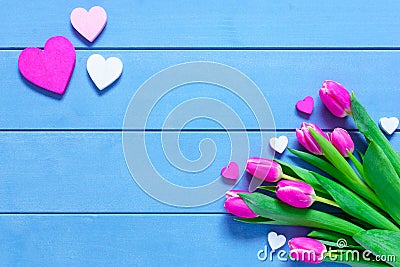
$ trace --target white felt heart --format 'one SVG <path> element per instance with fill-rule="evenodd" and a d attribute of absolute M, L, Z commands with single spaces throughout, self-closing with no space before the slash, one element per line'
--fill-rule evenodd
<path fill-rule="evenodd" d="M 270 145 L 272 149 L 279 153 L 283 153 L 286 148 L 288 144 L 288 138 L 285 136 L 281 136 L 278 138 L 275 137 L 270 139 Z"/>
<path fill-rule="evenodd" d="M 399 125 L 399 119 L 395 117 L 389 117 L 391 118 L 384 117 L 379 120 L 379 122 L 380 126 L 383 131 L 390 135 L 394 133 L 394 132 L 397 128 Z"/>
<path fill-rule="evenodd" d="M 275 251 L 285 245 L 286 241 L 286 237 L 283 235 L 279 235 L 275 232 L 269 232 L 268 235 L 268 242 L 272 250 Z"/>
<path fill-rule="evenodd" d="M 88 58 L 87 63 L 87 70 L 92 80 L 97 87 L 102 90 L 111 84 L 120 77 L 123 69 L 123 64 L 120 59 L 115 57 L 111 57 L 106 60 L 105 61 L 104 57 L 98 54 L 93 54 Z"/>

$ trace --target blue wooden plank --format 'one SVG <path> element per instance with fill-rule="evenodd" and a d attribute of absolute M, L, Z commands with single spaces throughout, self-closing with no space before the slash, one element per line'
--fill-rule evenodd
<path fill-rule="evenodd" d="M 205 206 L 194 208 L 178 208 L 166 205 L 153 199 L 143 192 L 131 177 L 126 165 L 122 148 L 122 142 L 121 133 L 117 132 L 6 132 L 1 132 L 0 137 L 0 157 L 2 161 L 0 165 L 0 193 L 2 201 L 0 201 L 0 212 L 146 212 L 224 212 L 222 199 Z M 228 134 L 221 132 L 187 132 L 181 133 L 179 143 L 182 154 L 190 160 L 194 160 L 200 157 L 198 146 L 201 140 L 208 138 L 214 141 L 217 151 L 214 161 L 201 172 L 193 173 L 179 170 L 166 159 L 160 138 L 160 133 L 149 131 L 146 135 L 146 145 L 151 161 L 164 178 L 178 185 L 191 187 L 205 184 L 217 178 L 221 168 L 229 162 L 231 148 Z M 267 155 L 272 153 L 267 146 L 261 147 L 260 134 L 252 131 L 248 136 L 250 144 L 250 152 L 244 153 L 243 157 L 260 155 L 261 148 Z M 293 132 L 283 132 L 278 135 L 287 135 L 290 141 L 289 147 L 299 148 Z M 251 177 L 245 174 L 237 188 L 247 189 Z M 302 162 L 293 159 L 287 151 L 280 159 L 298 164 Z M 400 149 L 400 135 L 396 133 L 391 139 L 396 148 Z M 357 144 L 363 145 L 359 134 L 354 134 Z M 238 161 L 239 167 L 244 168 L 244 161 Z M 155 179 L 151 175 L 146 179 Z M 144 155 L 137 155 L 138 160 Z"/>
<path fill-rule="evenodd" d="M 275 253 L 273 260 L 259 261 L 256 254 L 267 244 L 266 236 L 270 230 L 286 236 L 288 240 L 293 237 L 306 235 L 309 230 L 305 228 L 298 228 L 278 226 L 252 225 L 236 222 L 231 216 L 225 215 L 122 215 L 115 216 L 99 215 L 68 215 L 64 216 L 34 215 L 23 215 L 7 216 L 1 215 L 0 220 L 0 258 L 3 266 L 160 266 L 266 266 L 309 266 L 298 262 L 284 262 L 277 260 Z M 343 266 L 330 263 L 324 263 L 318 266 Z M 289 251 L 287 244 L 282 249 Z"/>
<path fill-rule="evenodd" d="M 344 1 L 280 1 L 205 1 L 137 1 L 123 0 L 116 3 L 104 0 L 94 2 L 82 1 L 58 1 L 57 5 L 49 5 L 47 1 L 41 0 L 30 2 L 20 0 L 12 2 L 4 2 L 0 11 L 2 34 L 0 40 L 0 47 L 13 47 L 42 46 L 47 38 L 56 35 L 63 35 L 71 39 L 75 46 L 86 48 L 88 44 L 74 32 L 69 21 L 70 12 L 76 7 L 83 7 L 88 9 L 94 5 L 102 5 L 108 13 L 108 23 L 104 31 L 91 47 L 361 47 L 398 47 L 400 43 L 400 23 L 397 16 L 400 6 L 399 1 Z"/>
<path fill-rule="evenodd" d="M 309 119 L 324 128 L 330 129 L 336 126 L 347 128 L 355 128 L 351 119 L 339 119 L 332 116 L 323 106 L 318 96 L 318 91 L 324 79 L 332 79 L 341 82 L 350 90 L 354 90 L 361 101 L 367 108 L 376 121 L 383 116 L 400 116 L 398 106 L 400 92 L 396 78 L 400 76 L 400 70 L 397 65 L 400 60 L 400 52 L 369 51 L 200 51 L 78 51 L 77 56 L 77 65 L 68 89 L 64 96 L 59 99 L 53 98 L 33 87 L 20 76 L 17 67 L 18 51 L 0 52 L 2 70 L 0 76 L 3 89 L 0 95 L 0 129 L 122 129 L 124 115 L 130 100 L 141 85 L 150 77 L 161 70 L 179 63 L 198 60 L 219 62 L 234 67 L 241 71 L 257 84 L 269 103 L 278 129 L 293 129 L 299 127 L 302 121 Z M 246 128 L 255 129 L 259 127 L 251 110 L 243 101 L 252 95 L 252 91 L 239 97 L 220 87 L 204 84 L 192 84 L 177 88 L 160 99 L 149 116 L 147 125 L 147 129 L 161 129 L 168 114 L 177 106 L 185 101 L 199 97 L 207 97 L 221 101 L 232 108 L 242 120 Z M 94 52 L 99 52 L 106 57 L 113 56 L 120 57 L 124 63 L 124 72 L 121 78 L 110 88 L 99 94 L 86 72 L 86 60 Z M 309 117 L 298 114 L 294 103 L 308 95 L 315 97 L 316 106 L 313 114 Z M 196 119 L 184 127 L 194 129 L 221 129 L 220 125 L 204 119 Z M 180 129 L 183 125 L 176 125 L 171 128 Z M 226 120 L 233 120 L 230 115 Z"/>

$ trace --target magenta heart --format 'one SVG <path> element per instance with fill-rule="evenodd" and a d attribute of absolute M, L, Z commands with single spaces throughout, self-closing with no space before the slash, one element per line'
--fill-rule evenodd
<path fill-rule="evenodd" d="M 21 73 L 27 80 L 36 85 L 47 90 L 62 95 L 66 89 L 75 66 L 76 54 L 73 44 L 66 38 L 62 36 L 55 36 L 47 40 L 43 51 L 38 48 L 30 47 L 23 50 L 19 56 L 18 63 L 18 67 Z"/>
<path fill-rule="evenodd" d="M 307 96 L 304 100 L 299 100 L 296 104 L 296 108 L 300 111 L 307 114 L 311 114 L 313 110 L 314 106 L 314 100 L 311 96 Z"/>
<path fill-rule="evenodd" d="M 237 163 L 235 162 L 230 162 L 227 167 L 222 168 L 221 173 L 222 176 L 229 179 L 236 180 L 238 179 L 239 173 L 239 168 Z"/>

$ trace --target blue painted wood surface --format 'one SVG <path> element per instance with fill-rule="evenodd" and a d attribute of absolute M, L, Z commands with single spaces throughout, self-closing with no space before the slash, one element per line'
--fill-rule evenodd
<path fill-rule="evenodd" d="M 0 47 L 42 46 L 49 36 L 62 35 L 73 40 L 74 45 L 87 49 L 87 45 L 73 30 L 69 22 L 70 11 L 81 6 L 87 9 L 94 5 L 101 5 L 106 9 L 109 16 L 105 31 L 91 47 L 113 48 L 118 47 L 155 47 L 159 48 L 172 47 L 337 47 L 400 47 L 400 22 L 397 16 L 400 4 L 397 0 L 379 1 L 370 0 L 338 1 L 332 0 L 320 2 L 295 0 L 271 1 L 231 1 L 227 0 L 217 1 L 208 0 L 184 1 L 141 1 L 121 0 L 117 2 L 101 0 L 95 2 L 89 1 L 59 1 L 54 5 L 42 0 L 30 2 L 19 0 L 15 2 L 2 1 L 0 28 L 2 29 Z"/>
<path fill-rule="evenodd" d="M 126 166 L 122 149 L 121 132 L 57 132 L 53 133 L 33 132 L 9 132 L 0 134 L 1 145 L 0 156 L 2 163 L 0 167 L 1 186 L 0 191 L 3 201 L 0 202 L 0 212 L 36 212 L 77 212 L 81 213 L 90 212 L 121 212 L 125 213 L 148 212 L 154 213 L 173 212 L 201 212 L 216 213 L 224 212 L 222 199 L 208 205 L 194 208 L 178 208 L 163 204 L 151 198 L 141 190 L 131 177 Z M 180 139 L 180 148 L 182 152 L 188 159 L 193 160 L 201 156 L 197 145 L 205 138 L 209 138 L 215 142 L 217 150 L 215 159 L 207 169 L 198 173 L 188 173 L 177 169 L 165 158 L 160 139 L 160 133 L 146 133 L 148 154 L 156 169 L 160 171 L 165 179 L 182 186 L 200 186 L 219 178 L 220 169 L 228 163 L 231 151 L 229 138 L 226 133 L 212 132 L 183 132 Z M 256 156 L 260 154 L 260 137 L 258 133 L 249 133 L 250 145 L 249 156 Z M 293 132 L 281 132 L 277 135 L 287 135 L 290 141 L 289 146 L 295 148 L 300 148 Z M 280 159 L 307 167 L 309 166 L 292 157 L 288 151 Z M 237 188 L 247 189 L 251 176 L 244 175 Z M 360 148 L 366 147 L 359 133 L 353 136 Z M 396 147 L 400 147 L 400 134 L 395 134 L 391 140 Z M 272 154 L 268 146 L 261 148 Z M 242 169 L 245 162 L 238 162 Z"/>
<path fill-rule="evenodd" d="M 298 148 L 293 132 L 303 120 L 315 122 L 327 130 L 338 126 L 355 129 L 350 119 L 336 119 L 325 110 L 318 99 L 317 92 L 324 78 L 342 82 L 349 90 L 354 90 L 376 120 L 383 116 L 399 116 L 398 102 L 400 91 L 398 86 L 399 68 L 400 23 L 398 16 L 400 5 L 399 1 L 233 1 L 96 1 L 59 1 L 55 4 L 40 0 L 34 1 L 2 1 L 0 12 L 0 138 L 0 263 L 5 266 L 155 266 L 159 265 L 194 266 L 241 266 L 245 265 L 302 266 L 307 264 L 257 261 L 256 252 L 266 244 L 266 235 L 271 229 L 290 237 L 307 234 L 306 228 L 255 226 L 236 222 L 223 211 L 223 198 L 208 205 L 189 209 L 172 207 L 158 202 L 144 193 L 130 176 L 123 156 L 121 132 L 125 111 L 132 96 L 146 79 L 161 70 L 175 64 L 197 60 L 218 62 L 237 68 L 255 82 L 266 96 L 274 116 L 279 135 L 287 135 L 290 140 L 289 146 Z M 166 159 L 161 148 L 160 130 L 167 114 L 177 105 L 188 99 L 203 96 L 221 100 L 233 107 L 243 120 L 247 129 L 258 129 L 254 118 L 244 103 L 221 88 L 209 85 L 190 85 L 177 89 L 158 103 L 145 128 L 155 130 L 147 133 L 149 154 L 155 165 L 173 182 L 187 186 L 193 186 L 209 182 L 216 177 L 229 159 L 229 140 L 219 125 L 208 120 L 196 120 L 188 124 L 180 137 L 181 152 L 190 159 L 199 158 L 198 143 L 205 138 L 213 139 L 217 147 L 217 153 L 210 167 L 201 173 L 189 175 L 174 168 Z M 69 38 L 78 49 L 76 67 L 66 94 L 60 98 L 50 97 L 24 80 L 17 70 L 17 58 L 23 48 L 29 46 L 42 47 L 47 39 L 54 35 L 63 35 Z M 120 57 L 125 66 L 123 76 L 109 90 L 99 93 L 90 80 L 85 70 L 86 60 L 93 53 Z M 94 4 L 105 7 L 109 17 L 105 30 L 94 44 L 88 44 L 72 28 L 69 22 L 70 11 L 76 7 L 90 8 Z M 316 98 L 316 107 L 312 116 L 306 117 L 296 112 L 293 105 L 308 94 Z M 261 149 L 271 154 L 269 147 L 260 147 L 260 132 L 251 132 L 249 156 L 258 155 Z M 397 132 L 390 140 L 400 150 L 400 138 Z M 239 182 L 238 188 L 246 188 L 249 180 L 248 175 Z M 300 165 L 286 152 L 281 159 Z M 353 133 L 358 145 L 364 146 L 359 133 Z M 325 263 L 320 266 L 339 266 Z"/>
<path fill-rule="evenodd" d="M 53 215 L 27 215 L 5 216 L 0 217 L 0 238 L 1 258 L 3 266 L 161 266 L 237 266 L 309 266 L 298 262 L 258 261 L 257 253 L 267 243 L 266 232 L 271 229 L 279 233 L 284 232 L 289 239 L 297 234 L 306 234 L 308 229 L 302 228 L 293 233 L 293 228 L 281 226 L 248 225 L 234 221 L 233 216 L 225 215 L 165 215 L 66 215 L 61 217 Z M 336 264 L 324 264 L 324 266 L 339 266 Z"/>
<path fill-rule="evenodd" d="M 35 89 L 20 76 L 16 64 L 20 51 L 10 51 L 2 52 L 2 63 L 5 71 L 0 72 L 0 78 L 3 82 L 5 96 L 0 99 L 0 129 L 122 129 L 125 112 L 133 95 L 148 78 L 169 66 L 190 61 L 214 61 L 229 65 L 241 71 L 254 81 L 264 95 L 273 113 L 277 129 L 296 129 L 306 118 L 329 130 L 337 126 L 354 129 L 354 124 L 351 119 L 339 119 L 330 114 L 318 99 L 318 91 L 324 79 L 331 79 L 341 82 L 350 90 L 354 90 L 361 101 L 371 113 L 376 122 L 383 116 L 400 116 L 398 105 L 400 91 L 396 77 L 400 77 L 400 70 L 397 66 L 400 61 L 400 52 L 389 51 L 237 51 L 96 51 L 78 51 L 76 67 L 69 86 L 64 96 L 60 99 L 51 98 Z M 223 102 L 232 107 L 243 121 L 247 129 L 258 129 L 258 124 L 250 108 L 243 102 L 248 95 L 238 97 L 221 87 L 204 84 L 197 84 L 178 87 L 160 99 L 148 118 L 147 129 L 161 129 L 168 114 L 180 103 L 198 97 L 209 97 Z M 125 69 L 120 80 L 100 94 L 86 73 L 86 60 L 93 53 L 101 53 L 104 57 L 117 56 L 124 62 Z M 308 95 L 314 96 L 316 105 L 314 114 L 307 116 L 300 115 L 295 108 L 295 103 Z M 206 120 L 198 119 L 185 126 L 190 129 L 221 129 L 221 126 Z M 182 125 L 177 125 L 172 129 L 180 129 Z"/>

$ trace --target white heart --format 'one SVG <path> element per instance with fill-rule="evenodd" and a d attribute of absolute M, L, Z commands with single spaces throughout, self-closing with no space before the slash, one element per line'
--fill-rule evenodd
<path fill-rule="evenodd" d="M 97 87 L 102 90 L 111 84 L 120 77 L 123 69 L 123 63 L 119 58 L 115 57 L 111 57 L 106 60 L 105 61 L 104 57 L 98 54 L 93 54 L 88 58 L 87 63 L 87 70 L 92 80 Z"/>
<path fill-rule="evenodd" d="M 394 132 L 397 128 L 399 125 L 399 119 L 395 117 L 389 117 L 391 118 L 384 117 L 379 120 L 379 122 L 380 126 L 383 131 L 390 135 L 394 133 Z"/>
<path fill-rule="evenodd" d="M 286 148 L 288 144 L 288 138 L 285 136 L 280 136 L 279 138 L 273 137 L 275 138 L 271 138 L 269 142 L 272 149 L 279 153 L 283 153 Z"/>
<path fill-rule="evenodd" d="M 272 250 L 275 251 L 285 245 L 286 241 L 286 237 L 283 235 L 279 235 L 275 232 L 269 232 L 268 235 L 268 242 Z"/>

